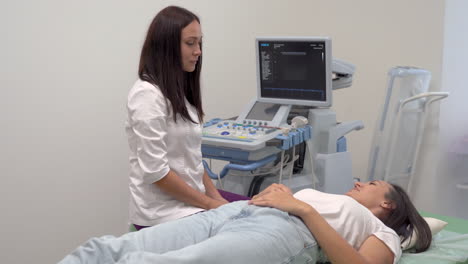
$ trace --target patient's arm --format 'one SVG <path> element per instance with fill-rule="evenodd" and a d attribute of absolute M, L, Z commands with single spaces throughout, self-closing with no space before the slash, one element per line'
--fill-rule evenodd
<path fill-rule="evenodd" d="M 311 232 L 332 263 L 374 263 L 378 264 L 393 263 L 393 254 L 385 244 L 373 236 L 370 237 L 364 242 L 359 251 L 355 250 L 345 239 L 341 237 L 313 207 L 306 203 L 294 198 L 287 187 L 280 185 L 273 185 L 252 199 L 249 203 L 254 205 L 274 207 L 279 209 L 301 217 L 303 221 Z"/>
<path fill-rule="evenodd" d="M 393 263 L 394 255 L 392 251 L 386 246 L 386 244 L 375 236 L 371 236 L 366 239 L 359 249 L 359 253 L 364 256 L 365 259 L 370 263 Z"/>
<path fill-rule="evenodd" d="M 359 251 L 357 251 L 333 229 L 323 217 L 314 209 L 311 207 L 297 215 L 302 218 L 302 219 L 316 239 L 318 243 L 325 252 L 329 259 L 333 263 L 375 263 L 377 264 L 392 263 L 394 258 L 393 254 L 385 244 L 374 236 L 369 237 L 362 245 Z"/>

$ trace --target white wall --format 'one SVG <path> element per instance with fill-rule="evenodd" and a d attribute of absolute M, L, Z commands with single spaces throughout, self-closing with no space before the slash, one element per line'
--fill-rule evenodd
<path fill-rule="evenodd" d="M 183 5 L 201 16 L 204 35 L 203 96 L 207 118 L 235 116 L 255 94 L 254 37 L 258 35 L 324 35 L 332 37 L 334 56 L 356 64 L 357 70 L 354 87 L 334 93 L 334 108 L 341 121 L 361 119 L 366 126 L 365 130 L 353 133 L 348 138 L 349 148 L 353 153 L 353 172 L 355 176 L 365 176 L 373 127 L 384 95 L 388 68 L 398 65 L 414 65 L 433 71 L 433 90 L 440 89 L 444 1 L 432 0 L 395 1 L 371 0 L 347 1 L 276 0 L 198 1 L 122 1 L 100 0 L 65 1 L 55 0 L 33 1 L 18 0 L 5 2 L 0 10 L 0 86 L 2 90 L 0 98 L 0 166 L 2 178 L 0 197 L 0 258 L 3 263 L 54 263 L 87 238 L 107 234 L 121 235 L 127 228 L 127 144 L 124 129 L 126 93 L 135 80 L 139 52 L 147 26 L 157 11 L 172 3 Z"/>
<path fill-rule="evenodd" d="M 468 35 L 463 33 L 468 26 L 468 18 L 466 14 L 468 7 L 468 2 L 464 0 L 446 0 L 444 27 L 444 37 L 442 81 L 442 90 L 450 93 L 449 97 L 440 103 L 440 137 L 434 137 L 431 142 L 440 142 L 440 150 L 427 157 L 423 163 L 420 178 L 424 179 L 419 184 L 421 191 L 426 190 L 416 202 L 426 210 L 435 213 L 468 219 L 468 212 L 466 205 L 468 199 L 468 150 L 468 106 L 465 101 L 468 96 L 468 91 L 465 77 L 467 68 L 466 64 L 468 60 Z M 432 166 L 426 164 L 437 164 L 437 170 Z M 456 187 L 464 184 L 465 188 Z"/>

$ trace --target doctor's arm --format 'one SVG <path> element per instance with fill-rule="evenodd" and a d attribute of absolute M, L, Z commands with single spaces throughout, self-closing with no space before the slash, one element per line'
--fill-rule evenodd
<path fill-rule="evenodd" d="M 175 199 L 193 206 L 205 209 L 210 209 L 218 207 L 227 202 L 210 197 L 212 191 L 210 188 L 210 193 L 203 193 L 193 188 L 189 185 L 175 172 L 169 168 L 167 174 L 161 178 L 158 176 L 154 180 L 152 175 L 159 175 L 162 170 L 168 167 L 167 154 L 166 138 L 168 133 L 167 130 L 166 117 L 167 113 L 160 113 L 153 109 L 146 112 L 154 111 L 154 118 L 139 119 L 135 119 L 132 128 L 138 139 L 137 141 L 138 147 L 137 155 L 140 166 L 156 186 Z M 206 187 L 205 178 L 203 175 L 203 183 Z"/>
<path fill-rule="evenodd" d="M 203 183 L 205 187 L 205 193 L 207 196 L 224 203 L 228 203 L 228 201 L 222 197 L 218 190 L 213 183 L 211 179 L 208 175 L 206 169 L 204 172 L 203 179 Z"/>
<path fill-rule="evenodd" d="M 314 236 L 320 246 L 324 251 L 332 263 L 373 263 L 380 264 L 393 263 L 394 255 L 388 247 L 380 240 L 374 236 L 371 236 L 364 241 L 359 250 L 356 250 L 339 234 L 328 223 L 313 207 L 306 203 L 296 199 L 292 195 L 291 191 L 286 186 L 275 184 L 266 189 L 261 193 L 253 198 L 250 202 L 250 204 L 273 207 L 290 213 L 300 217 Z"/>
<path fill-rule="evenodd" d="M 159 180 L 153 183 L 154 184 L 163 191 L 175 198 L 175 199 L 193 206 L 205 209 L 211 209 L 216 208 L 228 202 L 226 201 L 219 200 L 211 197 L 194 189 L 181 179 L 174 171 L 170 170 L 166 176 Z"/>

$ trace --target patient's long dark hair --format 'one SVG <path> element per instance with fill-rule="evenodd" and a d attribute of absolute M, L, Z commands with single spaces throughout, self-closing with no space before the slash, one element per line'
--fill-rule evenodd
<path fill-rule="evenodd" d="M 405 191 L 399 185 L 390 184 L 392 187 L 388 193 L 386 193 L 385 198 L 390 200 L 395 204 L 395 208 L 391 211 L 389 216 L 385 219 L 384 224 L 391 228 L 402 238 L 402 242 L 408 239 L 410 239 L 414 229 L 417 236 L 417 240 L 414 248 L 417 253 L 427 250 L 431 244 L 432 236 L 430 229 L 427 223 L 424 219 L 418 212 Z"/>

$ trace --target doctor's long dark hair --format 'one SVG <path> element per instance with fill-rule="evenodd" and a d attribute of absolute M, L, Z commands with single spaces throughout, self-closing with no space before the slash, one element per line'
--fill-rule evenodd
<path fill-rule="evenodd" d="M 422 252 L 428 249 L 432 240 L 432 235 L 429 227 L 427 223 L 414 206 L 407 194 L 400 186 L 391 184 L 390 192 L 386 193 L 385 198 L 390 200 L 395 204 L 395 208 L 391 211 L 389 216 L 385 219 L 384 224 L 391 228 L 402 238 L 402 242 L 408 239 L 410 239 L 414 229 L 417 235 L 417 240 L 414 248 L 417 253 Z"/>
<path fill-rule="evenodd" d="M 141 53 L 138 74 L 140 79 L 158 86 L 164 96 L 170 103 L 172 112 L 176 123 L 178 115 L 184 120 L 188 120 L 194 123 L 202 122 L 204 114 L 202 107 L 200 83 L 200 75 L 202 63 L 202 57 L 200 54 L 194 72 L 185 72 L 182 66 L 181 43 L 181 30 L 194 21 L 200 22 L 199 18 L 191 12 L 183 8 L 175 6 L 169 6 L 160 11 L 154 18 L 149 27 Z M 190 116 L 184 100 L 185 99 L 197 109 L 198 121 L 193 120 Z"/>

